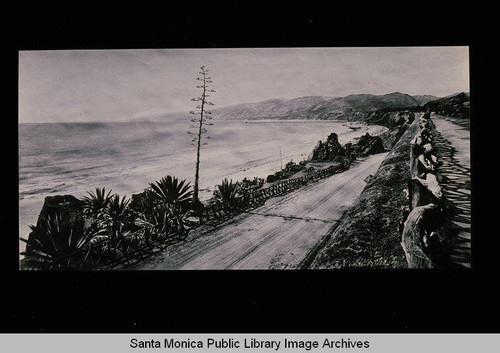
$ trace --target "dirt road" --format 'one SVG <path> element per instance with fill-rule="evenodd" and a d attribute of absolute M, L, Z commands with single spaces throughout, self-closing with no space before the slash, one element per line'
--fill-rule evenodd
<path fill-rule="evenodd" d="M 454 152 L 454 156 L 463 167 L 470 169 L 470 128 L 466 124 L 471 122 L 466 119 L 460 119 L 438 116 L 440 115 L 432 114 L 432 119 L 439 133 L 452 144 L 455 150 Z"/>
<path fill-rule="evenodd" d="M 270 199 L 261 207 L 238 216 L 226 222 L 214 229 L 204 226 L 192 231 L 186 242 L 173 246 L 145 263 L 134 268 L 138 270 L 241 269 L 294 269 L 300 263 L 311 249 L 336 222 L 342 214 L 355 200 L 365 186 L 364 180 L 369 174 L 373 175 L 388 153 L 383 153 L 369 157 L 354 164 L 349 170 L 305 187 L 283 196 Z"/>
<path fill-rule="evenodd" d="M 460 267 L 471 268 L 471 185 L 470 156 L 470 131 L 466 124 L 471 122 L 464 119 L 460 120 L 436 115 L 432 115 L 432 119 L 436 127 L 437 131 L 434 138 L 434 143 L 438 158 L 441 163 L 437 170 L 437 177 L 443 192 L 444 197 L 455 206 L 455 211 L 451 218 L 452 227 L 449 231 L 450 243 L 450 259 L 452 263 Z"/>

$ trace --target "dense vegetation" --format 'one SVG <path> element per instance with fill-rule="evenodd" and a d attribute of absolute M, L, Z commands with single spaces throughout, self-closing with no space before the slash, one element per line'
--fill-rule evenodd
<path fill-rule="evenodd" d="M 31 225 L 31 231 L 26 246 L 24 265 L 30 268 L 51 270 L 58 269 L 80 269 L 105 268 L 140 259 L 174 242 L 185 239 L 189 231 L 195 224 L 191 217 L 192 213 L 192 190 L 190 184 L 168 175 L 152 184 L 143 192 L 128 199 L 103 188 L 98 188 L 79 200 L 71 196 L 63 196 L 52 204 L 46 202 L 41 212 L 36 226 Z"/>
<path fill-rule="evenodd" d="M 216 186 L 213 197 L 204 204 L 194 205 L 193 190 L 190 183 L 171 176 L 167 176 L 155 182 L 142 192 L 129 198 L 115 194 L 105 188 L 97 188 L 93 191 L 89 191 L 85 197 L 78 199 L 71 195 L 61 195 L 46 198 L 38 219 L 36 226 L 30 225 L 31 231 L 27 240 L 20 238 L 27 243 L 22 267 L 28 269 L 55 270 L 109 269 L 138 262 L 170 245 L 186 239 L 190 230 L 202 224 L 199 215 L 201 205 L 201 212 L 212 207 L 235 210 L 245 207 L 250 192 L 260 189 L 265 182 L 262 178 L 246 179 L 236 182 L 226 179 Z"/>

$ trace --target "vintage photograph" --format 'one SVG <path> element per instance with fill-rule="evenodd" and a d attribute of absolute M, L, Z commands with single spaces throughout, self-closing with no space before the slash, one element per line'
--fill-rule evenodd
<path fill-rule="evenodd" d="M 19 50 L 19 106 L 18 129 L 19 195 L 19 270 L 41 270 L 151 271 L 182 270 L 295 270 L 455 268 L 471 268 L 471 215 L 469 47 L 465 46 L 400 47 L 334 47 L 66 50 Z"/>

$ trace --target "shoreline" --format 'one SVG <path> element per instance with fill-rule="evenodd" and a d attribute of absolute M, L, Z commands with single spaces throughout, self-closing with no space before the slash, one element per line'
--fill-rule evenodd
<path fill-rule="evenodd" d="M 19 236 L 25 238 L 30 233 L 29 224 L 36 224 L 39 212 L 44 202 L 45 196 L 52 196 L 60 194 L 71 194 L 77 197 L 81 197 L 85 196 L 87 191 L 92 190 L 98 186 L 104 186 L 123 195 L 130 195 L 142 192 L 148 186 L 147 182 L 143 182 L 139 180 L 133 179 L 133 173 L 127 180 L 127 175 L 121 182 L 121 186 L 117 184 L 109 186 L 98 181 L 90 182 L 85 188 L 79 184 L 77 190 L 73 189 L 69 182 L 67 185 L 64 181 L 56 180 L 57 185 L 44 185 L 42 189 L 51 191 L 41 193 L 28 190 L 23 196 L 23 190 L 19 190 Z M 230 179 L 237 180 L 241 180 L 246 177 L 248 178 L 259 177 L 264 178 L 269 174 L 273 173 L 279 169 L 280 160 L 278 155 L 275 159 L 261 162 L 257 162 L 253 165 L 245 166 L 248 162 L 234 167 L 219 174 Z M 302 147 L 304 152 L 300 153 L 289 153 L 283 156 L 283 162 L 291 160 L 298 162 L 302 159 L 305 159 L 314 145 L 318 141 L 310 141 L 310 147 Z M 361 123 L 354 123 L 362 127 L 357 131 L 346 131 L 348 136 L 353 134 L 360 135 L 369 131 L 372 135 L 375 132 L 381 133 L 385 128 Z M 157 166 L 132 166 L 129 170 L 134 170 L 135 174 L 140 174 L 142 180 L 154 181 L 155 177 L 149 178 L 144 177 L 144 175 L 152 175 Z M 221 181 L 220 177 L 214 175 L 201 185 L 201 189 L 209 190 L 206 194 L 204 199 L 208 199 L 216 186 Z M 335 125 L 340 123 L 344 126 L 351 126 L 352 122 L 328 120 L 305 120 L 305 122 L 324 123 Z M 346 143 L 354 138 L 339 136 L 341 142 Z M 292 122 L 297 123 L 302 122 L 295 120 L 280 121 L 280 123 Z M 20 252 L 24 250 L 24 243 L 20 242 Z M 233 122 L 244 124 L 242 120 L 234 120 Z M 321 134 L 323 139 L 326 138 L 326 132 Z M 208 163 L 205 160 L 201 163 Z M 157 173 L 159 178 L 160 173 Z"/>

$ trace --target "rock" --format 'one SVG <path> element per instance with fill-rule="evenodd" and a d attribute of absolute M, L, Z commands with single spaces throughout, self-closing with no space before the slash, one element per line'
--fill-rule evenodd
<path fill-rule="evenodd" d="M 46 197 L 38 218 L 37 224 L 48 215 L 53 216 L 59 211 L 63 217 L 68 218 L 64 216 L 83 216 L 82 210 L 83 202 L 72 195 L 58 195 L 54 196 L 48 196 Z"/>
<path fill-rule="evenodd" d="M 435 196 L 437 200 L 441 200 L 443 195 L 442 190 L 439 184 L 435 175 L 431 173 L 427 173 L 425 179 L 419 178 L 417 176 L 418 181 L 424 186 Z"/>
<path fill-rule="evenodd" d="M 416 207 L 409 213 L 403 228 L 401 245 L 405 253 L 409 269 L 410 268 L 430 268 L 434 267 L 432 261 L 429 257 L 423 250 L 423 237 L 431 233 L 427 224 L 426 219 L 433 216 L 432 213 L 436 212 L 437 206 L 433 204 L 426 204 L 428 205 Z"/>
<path fill-rule="evenodd" d="M 420 161 L 418 168 L 419 173 L 425 173 L 434 171 L 434 166 L 431 162 L 431 161 L 426 158 L 424 154 L 421 154 L 418 158 L 419 163 Z"/>
<path fill-rule="evenodd" d="M 317 160 L 317 158 L 318 152 L 322 145 L 322 142 L 323 141 L 319 140 L 308 157 L 308 160 Z"/>
<path fill-rule="evenodd" d="M 60 213 L 62 221 L 61 228 L 65 228 L 71 224 L 85 225 L 85 220 L 83 216 L 83 202 L 72 195 L 57 195 L 55 196 L 47 196 L 38 217 L 36 227 L 39 230 L 43 232 L 46 228 L 46 224 L 45 220 L 49 217 L 54 218 L 57 213 Z M 31 232 L 28 237 L 26 250 L 29 250 L 32 238 L 33 232 Z M 68 227 L 69 230 L 72 227 Z"/>
<path fill-rule="evenodd" d="M 366 156 L 374 154 L 381 153 L 386 151 L 382 140 L 380 136 L 372 136 L 368 133 L 364 134 L 366 135 L 361 136 L 357 143 L 354 147 L 358 155 L 362 156 Z"/>
<path fill-rule="evenodd" d="M 409 183 L 409 201 L 411 209 L 431 203 L 437 204 L 439 199 L 428 189 L 427 185 L 424 185 L 424 180 L 420 178 L 412 178 Z"/>
<path fill-rule="evenodd" d="M 358 156 L 366 156 L 379 153 L 386 152 L 382 138 L 379 136 L 372 136 L 368 133 L 360 137 L 356 144 L 348 143 L 343 147 L 338 140 L 338 135 L 335 133 L 331 133 L 327 138 L 326 142 L 319 141 L 310 156 L 310 159 L 314 161 L 337 161 L 341 162 L 346 158 L 351 161 L 355 159 Z"/>
<path fill-rule="evenodd" d="M 331 161 L 338 160 L 345 155 L 345 152 L 338 140 L 338 135 L 333 132 L 327 138 L 326 142 L 319 141 L 313 151 L 311 160 L 318 161 Z"/>
<path fill-rule="evenodd" d="M 346 143 L 344 146 L 345 156 L 349 159 L 355 159 L 356 157 L 353 152 L 353 147 L 352 143 Z"/>
<path fill-rule="evenodd" d="M 338 140 L 338 135 L 335 133 L 331 133 L 328 137 L 326 142 L 325 145 L 325 159 L 328 160 L 334 160 L 339 157 L 344 155 L 344 151 L 341 145 Z"/>
<path fill-rule="evenodd" d="M 422 153 L 422 149 L 421 145 L 417 143 L 417 138 L 416 138 L 411 142 L 410 147 L 410 178 L 414 178 L 421 174 L 425 171 L 425 168 L 419 168 L 420 164 L 421 164 L 418 158 Z"/>

